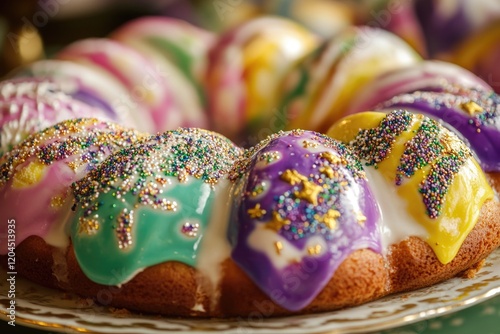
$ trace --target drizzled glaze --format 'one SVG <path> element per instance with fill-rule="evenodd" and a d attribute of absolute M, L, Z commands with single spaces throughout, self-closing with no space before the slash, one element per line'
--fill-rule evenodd
<path fill-rule="evenodd" d="M 117 125 L 93 119 L 77 119 L 63 122 L 30 136 L 7 153 L 0 160 L 0 219 L 6 221 L 12 217 L 16 217 L 16 240 L 18 244 L 28 237 L 34 235 L 43 237 L 47 243 L 53 246 L 64 247 L 68 242 L 68 237 L 57 226 L 63 224 L 67 216 L 69 208 L 66 204 L 71 183 L 76 181 L 95 168 L 103 160 L 114 151 L 127 146 L 142 136 L 134 130 L 127 130 Z M 0 224 L 0 233 L 2 239 L 7 237 L 6 224 Z M 1 254 L 5 254 L 6 248 L 1 248 Z M 6 246 L 6 241 L 1 243 Z"/>
<path fill-rule="evenodd" d="M 77 214 L 71 226 L 71 235 L 77 259 L 84 273 L 95 282 L 113 285 L 123 284 L 144 268 L 166 261 L 178 261 L 196 267 L 200 243 L 209 223 L 224 214 L 212 210 L 220 199 L 228 198 L 227 173 L 242 151 L 224 137 L 209 131 L 194 129 L 181 129 L 154 136 L 145 142 L 117 152 L 84 178 L 73 185 Z"/>
<path fill-rule="evenodd" d="M 379 203 L 391 200 L 389 194 L 395 194 L 405 201 L 407 217 L 400 217 L 398 224 L 409 224 L 408 230 L 418 230 L 411 224 L 418 224 L 424 227 L 427 232 L 426 236 L 418 235 L 427 240 L 441 262 L 446 264 L 454 258 L 463 241 L 475 224 L 479 216 L 480 209 L 485 201 L 493 197 L 493 192 L 467 146 L 452 133 L 441 126 L 437 122 L 420 115 L 416 115 L 403 111 L 395 111 L 388 114 L 378 113 L 360 113 L 345 118 L 332 126 L 327 134 L 348 144 L 356 153 L 369 151 L 364 160 L 370 175 L 374 173 L 381 175 L 385 185 L 390 188 L 387 192 L 389 198 L 377 198 Z M 391 144 L 386 146 L 376 145 L 379 141 L 374 135 L 381 132 L 392 134 Z M 410 122 L 404 121 L 405 127 L 394 126 L 409 118 Z M 402 241 L 392 239 L 391 243 Z M 382 211 L 382 215 L 391 214 Z M 388 226 L 389 232 L 394 227 Z M 372 159 L 378 163 L 371 163 Z"/>
<path fill-rule="evenodd" d="M 232 258 L 272 300 L 290 310 L 299 310 L 308 304 L 328 282 L 337 268 L 347 256 L 357 249 L 370 248 L 377 252 L 381 251 L 379 223 L 379 211 L 359 161 L 340 143 L 320 134 L 306 131 L 293 131 L 272 136 L 247 153 L 245 158 L 237 163 L 231 175 L 237 182 L 230 224 L 229 237 L 233 246 Z M 298 285 L 290 285 L 286 279 L 305 268 L 308 272 L 308 279 Z"/>

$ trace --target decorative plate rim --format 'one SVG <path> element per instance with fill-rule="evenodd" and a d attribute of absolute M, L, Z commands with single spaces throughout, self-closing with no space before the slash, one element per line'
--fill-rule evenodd
<path fill-rule="evenodd" d="M 117 333 L 162 333 L 166 331 L 188 330 L 192 334 L 210 333 L 215 331 L 228 334 L 253 333 L 301 333 L 334 334 L 369 332 L 393 328 L 455 312 L 491 298 L 500 294 L 500 247 L 488 257 L 486 263 L 475 277 L 468 279 L 456 277 L 433 286 L 410 292 L 391 295 L 375 301 L 355 307 L 331 312 L 275 318 L 257 319 L 178 319 L 132 313 L 120 314 L 102 306 L 94 305 L 77 306 L 85 299 L 64 292 L 44 288 L 20 277 L 16 277 L 16 295 L 19 291 L 22 296 L 16 299 L 16 324 L 47 331 L 102 334 Z M 7 289 L 2 289 L 0 296 L 0 303 L 3 307 L 0 311 L 0 320 L 9 321 L 7 307 L 9 300 L 6 293 Z M 2 269 L 0 286 L 7 284 L 6 271 Z M 63 306 L 67 302 L 71 307 Z M 90 311 L 93 317 L 87 317 Z M 24 292 L 20 290 L 27 287 Z"/>

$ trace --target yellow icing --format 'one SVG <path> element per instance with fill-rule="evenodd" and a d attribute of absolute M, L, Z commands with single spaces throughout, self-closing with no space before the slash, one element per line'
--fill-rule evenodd
<path fill-rule="evenodd" d="M 459 65 L 468 69 L 474 69 L 478 60 L 483 56 L 491 53 L 493 48 L 497 47 L 498 43 L 498 37 L 500 33 L 500 22 L 478 35 L 475 35 L 463 42 L 451 58 L 450 61 L 454 62 Z"/>
<path fill-rule="evenodd" d="M 247 121 L 256 117 L 261 116 L 263 111 L 270 112 L 269 108 L 275 104 L 277 86 L 282 76 L 292 63 L 296 61 L 309 52 L 317 45 L 317 40 L 314 35 L 305 30 L 291 26 L 286 28 L 286 33 L 274 35 L 272 34 L 261 34 L 250 40 L 245 46 L 243 54 L 243 66 L 245 73 L 245 80 L 247 92 Z"/>
<path fill-rule="evenodd" d="M 419 191 L 420 184 L 431 169 L 431 164 L 419 170 L 410 178 L 404 177 L 403 183 L 398 187 L 395 182 L 396 171 L 405 148 L 405 143 L 415 135 L 422 122 L 423 118 L 419 116 L 414 116 L 411 126 L 397 138 L 389 156 L 378 164 L 376 171 L 382 174 L 397 190 L 398 195 L 406 200 L 408 213 L 412 216 L 429 232 L 426 241 L 432 248 L 441 263 L 446 264 L 453 260 L 467 235 L 477 222 L 483 203 L 487 200 L 493 198 L 494 194 L 486 179 L 480 167 L 473 157 L 469 157 L 454 177 L 445 197 L 441 214 L 435 219 L 431 219 L 426 213 L 426 209 Z M 331 137 L 346 143 L 352 141 L 361 129 L 375 128 L 386 115 L 382 113 L 367 112 L 346 117 L 332 126 L 327 134 Z M 442 130 L 439 136 L 446 136 L 446 130 Z"/>
<path fill-rule="evenodd" d="M 329 124 L 344 116 L 349 104 L 361 87 L 381 73 L 414 64 L 421 60 L 420 56 L 410 48 L 401 43 L 400 48 L 396 48 L 386 36 L 376 36 L 374 32 L 364 32 L 360 30 L 351 30 L 339 36 L 331 42 L 328 48 L 316 61 L 317 65 L 310 70 L 311 76 L 306 96 L 300 98 L 306 99 L 303 106 L 299 106 L 300 113 L 290 120 L 287 129 L 300 128 L 323 132 Z M 319 72 L 320 67 L 324 73 Z"/>
<path fill-rule="evenodd" d="M 34 185 L 41 181 L 45 173 L 46 166 L 39 162 L 35 161 L 30 163 L 25 167 L 21 169 L 14 174 L 12 183 L 12 187 L 18 189 L 29 187 Z"/>

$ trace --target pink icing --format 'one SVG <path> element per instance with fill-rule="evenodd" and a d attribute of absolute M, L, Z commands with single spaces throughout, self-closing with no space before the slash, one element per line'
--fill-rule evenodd
<path fill-rule="evenodd" d="M 50 82 L 33 79 L 17 79 L 3 82 L 0 86 L 0 133 L 1 137 L 0 146 L 0 156 L 8 150 L 10 146 L 14 145 L 21 141 L 28 135 L 39 131 L 56 123 L 73 118 L 91 117 L 109 121 L 109 118 L 103 110 L 88 105 L 77 100 L 57 89 L 57 86 Z"/>
<path fill-rule="evenodd" d="M 74 173 L 65 163 L 61 162 L 46 167 L 46 171 L 41 181 L 32 186 L 20 189 L 12 188 L 12 179 L 4 187 L 0 188 L 0 198 L 3 208 L 9 208 L 0 210 L 0 221 L 6 222 L 10 219 L 15 219 L 16 223 L 16 246 L 30 236 L 36 236 L 45 237 L 53 226 L 63 218 L 67 210 L 63 210 L 64 207 L 51 207 L 51 201 L 53 197 L 58 196 L 66 199 L 70 184 L 79 179 L 82 173 Z M 7 254 L 7 224 L 0 224 L 0 254 Z M 25 166 L 29 163 L 27 162 L 19 167 Z"/>
<path fill-rule="evenodd" d="M 79 61 L 87 61 L 101 68 L 110 73 L 120 81 L 128 90 L 133 100 L 147 110 L 151 118 L 150 122 L 155 124 L 153 131 L 164 131 L 168 129 L 173 129 L 181 125 L 178 120 L 177 116 L 171 117 L 173 113 L 179 113 L 167 81 L 168 77 L 168 73 L 163 73 L 153 65 L 151 61 L 133 49 L 126 46 L 118 42 L 106 39 L 90 39 L 74 43 L 62 51 L 58 56 L 58 58 Z M 127 67 L 127 72 L 123 71 L 123 66 L 120 67 L 116 64 L 126 58 L 126 63 L 135 65 Z M 143 96 L 144 92 L 152 93 L 151 97 Z"/>

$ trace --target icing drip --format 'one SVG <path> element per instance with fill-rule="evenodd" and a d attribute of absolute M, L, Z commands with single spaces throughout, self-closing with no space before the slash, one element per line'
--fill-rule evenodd
<path fill-rule="evenodd" d="M 75 221 L 71 233 L 77 259 L 85 274 L 92 280 L 101 284 L 118 285 L 125 283 L 146 267 L 168 261 L 178 261 L 191 266 L 198 266 L 198 259 L 205 234 L 224 233 L 225 218 L 220 202 L 228 198 L 227 173 L 242 151 L 224 137 L 206 130 L 194 129 L 179 129 L 151 137 L 147 140 L 117 152 L 72 187 L 75 200 L 76 219 L 94 220 L 99 227 L 90 234 L 80 232 Z M 211 291 L 215 290 L 219 277 L 219 266 L 225 253 L 221 242 L 221 252 L 214 250 L 204 251 L 218 253 L 209 261 L 211 269 L 200 263 L 200 271 L 206 274 L 212 285 Z M 215 233 L 211 225 L 219 226 L 221 230 Z"/>
<path fill-rule="evenodd" d="M 233 202 L 229 238 L 233 247 L 232 258 L 270 298 L 283 307 L 292 310 L 302 309 L 315 297 L 328 282 L 337 268 L 347 256 L 357 249 L 370 248 L 377 252 L 381 252 L 378 208 L 370 190 L 360 163 L 344 145 L 318 133 L 297 130 L 289 132 L 279 132 L 245 153 L 245 158 L 237 162 L 231 174 L 235 178 L 237 191 Z M 291 287 L 285 278 L 308 265 L 313 266 L 310 278 L 298 286 Z"/>
<path fill-rule="evenodd" d="M 28 237 L 34 235 L 42 237 L 50 245 L 63 248 L 67 246 L 69 241 L 64 225 L 71 217 L 71 205 L 67 202 L 70 184 L 79 179 L 87 172 L 95 169 L 97 165 L 114 151 L 129 145 L 135 141 L 140 140 L 141 134 L 133 130 L 125 129 L 119 126 L 94 119 L 76 119 L 60 123 L 30 136 L 0 158 L 0 196 L 3 200 L 0 209 L 0 219 L 9 219 L 15 216 L 17 222 L 16 241 L 20 243 Z M 2 232 L 2 228 L 6 229 L 7 225 L 1 225 L 0 230 L 0 235 L 8 235 Z M 98 227 L 88 225 L 89 232 Z"/>
<path fill-rule="evenodd" d="M 390 156 L 397 138 L 405 131 L 409 131 L 411 122 L 416 129 L 413 136 L 404 143 L 404 148 L 397 167 L 395 178 L 396 185 L 401 186 L 404 177 L 409 178 L 417 172 L 432 163 L 431 171 L 422 181 L 419 190 L 430 218 L 437 218 L 441 212 L 441 208 L 454 175 L 459 172 L 460 168 L 471 155 L 470 150 L 457 138 L 442 127 L 436 121 L 420 116 L 416 116 L 406 111 L 399 110 L 387 114 L 381 121 L 379 125 L 373 128 L 360 130 L 355 139 L 350 142 L 349 146 L 363 159 L 367 160 L 366 166 L 374 165 L 376 169 L 378 164 Z"/>
<path fill-rule="evenodd" d="M 390 153 L 375 165 L 367 167 L 369 179 L 376 182 L 376 187 L 381 185 L 389 198 L 381 200 L 382 195 L 375 191 L 382 213 L 384 226 L 385 247 L 406 237 L 413 236 L 421 237 L 432 247 L 439 261 L 445 264 L 453 260 L 466 237 L 476 223 L 480 213 L 480 209 L 485 201 L 493 198 L 493 192 L 467 146 L 452 133 L 435 122 L 421 115 L 413 115 L 405 111 L 395 111 L 388 114 L 368 112 L 352 115 L 333 125 L 328 134 L 333 137 L 351 145 L 356 151 L 356 139 L 359 133 L 378 133 L 377 128 L 383 126 L 384 120 L 398 114 L 402 117 L 407 114 L 411 116 L 411 125 L 396 138 L 390 147 Z M 376 138 L 365 137 L 367 145 L 371 145 L 372 140 L 378 142 Z M 402 210 L 393 208 L 399 203 L 404 203 Z"/>

